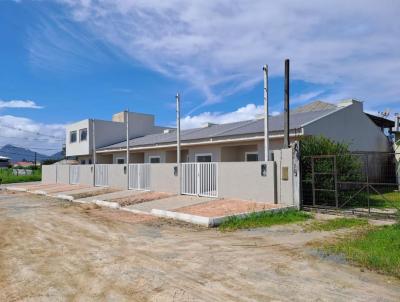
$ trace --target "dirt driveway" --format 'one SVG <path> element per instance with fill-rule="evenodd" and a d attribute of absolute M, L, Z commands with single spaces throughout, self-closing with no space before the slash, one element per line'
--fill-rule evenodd
<path fill-rule="evenodd" d="M 0 301 L 204 301 L 398 301 L 400 294 L 400 284 L 399 280 L 372 273 L 334 260 L 322 259 L 305 246 L 309 241 L 323 238 L 323 233 L 303 233 L 295 226 L 226 233 L 181 225 L 128 213 L 119 214 L 114 211 L 75 205 L 42 196 L 35 196 L 22 193 L 5 195 L 0 194 Z"/>

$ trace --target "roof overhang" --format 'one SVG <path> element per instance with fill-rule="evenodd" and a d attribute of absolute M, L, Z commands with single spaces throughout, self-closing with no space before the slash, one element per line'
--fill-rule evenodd
<path fill-rule="evenodd" d="M 365 113 L 378 127 L 383 128 L 390 128 L 390 129 L 394 127 L 395 126 L 395 122 L 391 120 L 381 117 L 377 116 L 367 113 Z"/>
<path fill-rule="evenodd" d="M 243 138 L 243 137 L 238 138 L 220 139 L 211 138 L 207 140 L 198 141 L 194 142 L 182 142 L 181 145 L 182 147 L 189 146 L 196 146 L 211 145 L 233 143 L 240 143 L 256 141 L 260 141 L 264 140 L 264 135 L 255 135 L 257 136 L 247 137 Z M 165 144 L 158 144 L 146 146 L 130 147 L 129 150 L 132 151 L 141 151 L 159 149 L 172 148 L 176 148 L 176 143 L 167 143 Z M 110 153 L 117 152 L 126 151 L 126 147 L 120 147 L 122 148 L 117 148 L 101 150 L 97 150 L 96 153 Z M 294 129 L 298 132 L 291 132 L 290 137 L 296 137 L 304 135 L 303 129 Z M 283 134 L 273 134 L 268 136 L 271 139 L 278 139 L 283 138 Z"/>

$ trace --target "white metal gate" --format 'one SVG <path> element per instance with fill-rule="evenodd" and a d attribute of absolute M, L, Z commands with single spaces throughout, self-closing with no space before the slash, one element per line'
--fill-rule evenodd
<path fill-rule="evenodd" d="M 96 164 L 94 170 L 95 168 L 95 186 L 108 186 L 108 165 L 106 164 Z"/>
<path fill-rule="evenodd" d="M 80 178 L 80 166 L 78 165 L 70 165 L 69 168 L 69 183 L 72 184 L 79 184 Z"/>
<path fill-rule="evenodd" d="M 191 195 L 195 195 L 209 197 L 218 197 L 218 167 L 217 163 L 213 162 L 207 163 L 182 163 L 182 171 L 181 186 L 182 194 Z"/>
<path fill-rule="evenodd" d="M 150 190 L 150 164 L 129 164 L 129 189 L 136 190 Z"/>

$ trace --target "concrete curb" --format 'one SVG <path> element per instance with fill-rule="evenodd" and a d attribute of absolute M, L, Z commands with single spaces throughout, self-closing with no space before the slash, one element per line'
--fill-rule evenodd
<path fill-rule="evenodd" d="M 74 201 L 74 197 L 70 195 L 60 194 L 59 194 L 55 196 L 51 196 L 53 197 L 66 200 L 70 201 Z"/>
<path fill-rule="evenodd" d="M 100 206 L 108 207 L 114 209 L 119 209 L 120 207 L 119 203 L 115 202 L 111 202 L 102 200 L 92 200 L 92 203 L 94 203 Z"/>
<path fill-rule="evenodd" d="M 11 187 L 7 187 L 4 189 L 11 191 L 26 192 L 27 192 L 27 189 L 25 188 L 13 187 L 9 186 Z"/>
<path fill-rule="evenodd" d="M 120 207 L 119 210 L 124 211 L 130 212 L 135 214 L 146 215 L 155 216 L 154 214 L 147 212 L 139 210 L 126 208 L 124 207 Z"/>
<path fill-rule="evenodd" d="M 27 192 L 39 195 L 44 195 L 48 196 L 48 193 L 47 192 L 42 190 L 38 190 L 30 191 L 28 190 Z"/>
<path fill-rule="evenodd" d="M 201 216 L 194 215 L 183 213 L 175 212 L 166 210 L 152 209 L 151 214 L 155 216 L 165 218 L 169 218 L 186 222 L 201 225 L 208 227 L 210 226 L 210 218 Z"/>
<path fill-rule="evenodd" d="M 246 212 L 233 215 L 224 216 L 216 217 L 207 217 L 177 212 L 156 209 L 152 209 L 151 213 L 155 216 L 160 217 L 173 219 L 195 224 L 202 225 L 208 227 L 215 227 L 219 225 L 224 221 L 232 217 L 243 218 L 255 212 Z M 256 211 L 256 213 L 267 212 L 273 213 L 276 212 L 281 212 L 297 208 L 294 206 L 288 206 L 286 207 L 276 208 L 272 209 L 268 209 L 260 211 Z"/>

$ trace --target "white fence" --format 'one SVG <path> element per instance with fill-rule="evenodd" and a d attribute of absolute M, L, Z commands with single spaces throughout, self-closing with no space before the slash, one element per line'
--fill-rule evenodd
<path fill-rule="evenodd" d="M 129 189 L 136 190 L 146 190 L 146 191 L 150 190 L 150 164 L 129 164 Z"/>
<path fill-rule="evenodd" d="M 210 163 L 183 163 L 181 167 L 182 167 L 182 171 L 181 186 L 182 194 L 191 195 L 195 195 L 209 197 L 218 197 L 218 164 L 214 162 Z"/>
<path fill-rule="evenodd" d="M 78 165 L 71 165 L 70 168 L 69 174 L 69 178 L 70 184 L 79 184 L 80 182 L 80 166 Z"/>
<path fill-rule="evenodd" d="M 95 186 L 107 186 L 109 185 L 109 181 L 108 176 L 109 175 L 108 170 L 108 165 L 106 164 L 96 164 L 95 167 Z"/>

